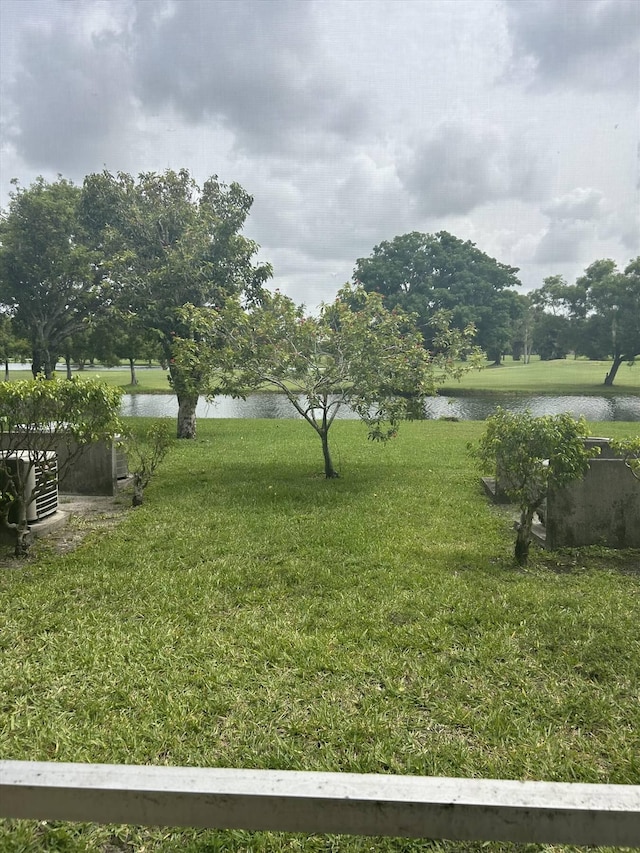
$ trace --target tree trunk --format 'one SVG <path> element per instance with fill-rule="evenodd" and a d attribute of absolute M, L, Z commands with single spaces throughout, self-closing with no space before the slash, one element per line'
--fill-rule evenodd
<path fill-rule="evenodd" d="M 71 357 L 66 355 L 65 359 L 66 369 L 66 376 L 67 380 L 71 380 L 72 378 L 71 361 Z"/>
<path fill-rule="evenodd" d="M 132 501 L 132 506 L 137 507 L 143 505 L 144 497 L 144 486 L 141 477 L 138 475 L 134 474 L 134 489 Z"/>
<path fill-rule="evenodd" d="M 51 356 L 49 347 L 46 344 L 41 351 L 41 357 L 42 361 L 41 366 L 41 372 L 43 373 L 46 380 L 51 380 L 53 376 L 53 371 L 56 365 L 52 363 Z"/>
<path fill-rule="evenodd" d="M 604 386 L 612 386 L 619 367 L 623 363 L 624 359 L 623 355 L 618 355 L 614 357 L 611 369 L 607 374 L 604 381 Z"/>
<path fill-rule="evenodd" d="M 138 383 L 136 374 L 135 361 L 133 358 L 129 358 L 130 374 L 131 379 L 130 384 L 135 387 Z"/>
<path fill-rule="evenodd" d="M 177 439 L 196 439 L 196 408 L 198 400 L 198 395 L 178 394 L 177 394 L 179 409 L 177 423 Z"/>
<path fill-rule="evenodd" d="M 44 375 L 45 379 L 49 380 L 52 379 L 53 367 L 51 363 L 50 353 L 47 347 L 41 347 L 43 348 L 34 349 L 33 353 L 32 368 L 32 372 L 35 379 L 40 375 Z"/>
<path fill-rule="evenodd" d="M 9 381 L 9 361 L 5 359 L 5 381 Z"/>
<path fill-rule="evenodd" d="M 27 519 L 27 504 L 20 496 L 22 493 L 22 480 L 18 480 L 18 489 L 13 488 L 10 490 L 14 492 L 14 498 L 11 502 L 10 506 L 3 506 L 3 511 L 0 522 L 4 528 L 14 540 L 14 555 L 17 557 L 26 557 L 30 546 L 32 538 Z"/>
<path fill-rule="evenodd" d="M 19 524 L 15 529 L 16 542 L 15 544 L 14 555 L 19 558 L 23 558 L 27 556 L 31 545 L 31 534 L 26 521 Z"/>
<path fill-rule="evenodd" d="M 334 469 L 330 453 L 328 442 L 328 429 L 323 429 L 320 433 L 324 459 L 324 469 L 326 478 L 335 478 L 339 477 L 338 472 Z"/>
<path fill-rule="evenodd" d="M 34 346 L 32 350 L 32 363 L 31 368 L 32 374 L 34 379 L 43 372 L 43 363 L 42 359 L 41 350 L 35 346 Z"/>
<path fill-rule="evenodd" d="M 526 566 L 528 562 L 531 539 L 531 533 L 533 518 L 535 511 L 532 507 L 521 512 L 520 522 L 517 526 L 517 533 L 514 553 L 516 562 L 521 566 Z"/>

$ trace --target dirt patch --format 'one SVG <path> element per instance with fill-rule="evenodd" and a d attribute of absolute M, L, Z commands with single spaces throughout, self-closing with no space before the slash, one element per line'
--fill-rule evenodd
<path fill-rule="evenodd" d="M 76 549 L 89 534 L 98 531 L 107 531 L 113 528 L 124 518 L 131 508 L 131 495 L 121 493 L 115 496 L 94 496 L 60 495 L 58 506 L 59 512 L 47 528 L 46 522 L 40 522 L 43 526 L 35 530 L 36 536 L 31 547 L 27 560 L 33 559 L 43 552 L 62 554 L 68 553 Z M 11 545 L 0 544 L 0 567 L 8 568 L 24 565 L 25 560 L 14 558 Z"/>

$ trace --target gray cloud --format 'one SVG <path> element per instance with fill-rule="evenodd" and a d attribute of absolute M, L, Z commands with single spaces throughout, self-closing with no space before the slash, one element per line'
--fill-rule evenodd
<path fill-rule="evenodd" d="M 504 138 L 497 130 L 477 130 L 458 123 L 446 123 L 441 125 L 430 138 L 420 143 L 400 167 L 399 174 L 404 186 L 414 199 L 418 212 L 425 216 L 441 216 L 465 214 L 482 204 L 509 198 L 532 199 L 540 195 L 544 182 L 544 175 L 537 157 L 526 146 Z"/>
<path fill-rule="evenodd" d="M 323 259 L 338 266 L 345 261 L 352 266 L 355 258 L 369 251 L 378 242 L 410 226 L 411 219 L 409 199 L 397 176 L 393 162 L 378 163 L 371 157 L 361 153 L 356 155 L 344 155 L 340 161 L 319 162 L 307 166 L 290 164 L 287 174 L 273 167 L 264 172 L 253 187 L 255 199 L 252 215 L 251 231 L 263 247 L 293 245 L 313 262 Z"/>
<path fill-rule="evenodd" d="M 364 112 L 360 102 L 348 92 L 352 84 L 331 71 L 331 55 L 320 47 L 313 4 L 287 0 L 272 2 L 225 0 L 192 0 L 167 6 L 166 14 L 159 15 L 157 4 L 139 2 L 134 27 L 136 92 L 148 111 L 170 106 L 193 125 L 204 121 L 217 120 L 236 133 L 241 147 L 264 154 L 272 149 L 293 151 L 320 146 L 324 136 L 348 137 L 359 133 L 364 123 Z"/>
<path fill-rule="evenodd" d="M 533 287 L 554 270 L 544 259 L 573 258 L 561 268 L 569 280 L 597 257 L 615 257 L 621 265 L 638 252 L 637 127 L 633 90 L 612 82 L 631 83 L 636 17 L 628 2 L 468 0 L 330 0 L 0 0 L 1 203 L 5 203 L 13 175 L 25 186 L 39 173 L 52 180 L 58 171 L 75 180 L 102 168 L 137 172 L 187 167 L 199 182 L 215 172 L 225 181 L 238 180 L 256 198 L 246 232 L 263 246 L 262 257 L 274 263 L 275 284 L 313 305 L 350 277 L 356 257 L 366 256 L 378 242 L 412 230 L 448 230 L 522 269 L 521 278 Z M 519 74 L 497 85 L 496 76 L 512 60 Z"/>
<path fill-rule="evenodd" d="M 595 242 L 595 229 L 592 223 L 582 221 L 556 220 L 551 223 L 548 230 L 541 239 L 533 256 L 534 263 L 545 264 L 571 263 L 578 262 L 584 254 L 584 247 L 587 242 Z"/>
<path fill-rule="evenodd" d="M 549 217 L 549 226 L 534 252 L 533 259 L 535 263 L 570 263 L 579 261 L 584 251 L 585 244 L 597 242 L 600 221 L 605 221 L 606 215 L 603 193 L 593 188 L 577 188 L 563 196 L 552 200 L 547 206 L 542 208 L 542 212 Z"/>
<path fill-rule="evenodd" d="M 3 130 L 25 161 L 37 167 L 59 171 L 72 176 L 81 176 L 88 170 L 101 168 L 106 160 L 127 149 L 127 126 L 132 104 L 128 96 L 128 63 L 119 32 L 111 28 L 92 30 L 89 12 L 98 7 L 70 3 L 57 6 L 55 15 L 28 18 L 17 45 L 20 65 L 5 89 L 11 107 L 10 120 Z M 40 11 L 41 4 L 21 5 L 23 10 Z M 114 4 L 112 11 L 116 12 L 119 4 Z"/>
<path fill-rule="evenodd" d="M 561 197 L 553 199 L 547 206 L 542 208 L 542 212 L 553 220 L 567 220 L 590 221 L 598 219 L 603 215 L 603 193 L 593 188 L 577 188 Z"/>
<path fill-rule="evenodd" d="M 581 89 L 628 87 L 637 90 L 639 77 L 640 5 L 636 0 L 506 0 L 508 24 L 513 46 L 513 70 L 528 70 L 536 84 L 546 88 L 562 83 Z"/>

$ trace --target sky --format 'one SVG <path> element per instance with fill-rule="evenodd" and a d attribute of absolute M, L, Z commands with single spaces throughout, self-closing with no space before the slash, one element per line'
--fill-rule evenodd
<path fill-rule="evenodd" d="M 517 267 L 524 291 L 540 287 L 547 276 L 561 274 L 571 283 L 596 259 L 609 257 L 623 267 L 640 253 L 640 2 L 636 0 L 0 0 L 0 206 L 7 208 L 12 178 L 27 187 L 39 174 L 52 181 L 59 174 L 80 184 L 87 174 L 104 170 L 134 173 L 187 168 L 199 184 L 215 173 L 224 183 L 239 182 L 255 199 L 244 233 L 260 245 L 259 258 L 274 265 L 273 285 L 310 308 L 333 298 L 338 288 L 352 277 L 356 259 L 369 256 L 376 244 L 411 231 L 448 231 L 504 263 Z"/>

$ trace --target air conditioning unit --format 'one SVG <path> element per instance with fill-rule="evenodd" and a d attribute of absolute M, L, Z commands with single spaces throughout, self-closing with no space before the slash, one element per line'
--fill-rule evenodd
<path fill-rule="evenodd" d="M 3 468 L 11 475 L 20 465 L 22 469 L 20 477 L 24 490 L 24 499 L 28 502 L 35 489 L 36 494 L 35 499 L 29 503 L 26 510 L 27 520 L 29 524 L 37 522 L 54 514 L 58 507 L 58 471 L 57 458 L 54 452 L 40 452 L 30 454 L 28 450 L 11 452 L 5 451 L 0 453 L 0 479 L 3 479 Z M 35 457 L 35 461 L 29 461 Z"/>

